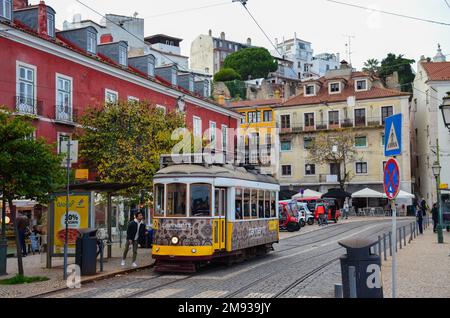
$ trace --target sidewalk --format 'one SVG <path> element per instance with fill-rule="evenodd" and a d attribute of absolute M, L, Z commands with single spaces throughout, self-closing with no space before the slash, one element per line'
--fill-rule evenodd
<path fill-rule="evenodd" d="M 450 234 L 444 230 L 444 244 L 437 244 L 437 234 L 432 232 L 432 227 L 424 230 L 424 234 L 420 235 L 404 248 L 398 250 L 397 259 L 397 298 L 450 298 Z M 389 256 L 387 261 L 382 263 L 382 274 L 384 298 L 392 298 L 392 260 Z"/>
<path fill-rule="evenodd" d="M 0 298 L 30 297 L 36 295 L 53 291 L 66 287 L 66 283 L 63 279 L 63 258 L 53 258 L 53 268 L 49 269 L 45 268 L 46 254 L 37 254 L 33 255 L 29 254 L 27 257 L 23 258 L 24 271 L 26 276 L 44 276 L 50 278 L 50 280 L 43 282 L 29 284 L 13 285 L 0 285 Z M 104 265 L 103 272 L 100 272 L 100 265 L 98 261 L 97 266 L 97 274 L 92 276 L 82 276 L 81 283 L 123 274 L 145 268 L 153 264 L 154 260 L 151 257 L 151 249 L 146 249 L 142 248 L 138 249 L 138 255 L 137 260 L 138 268 L 131 268 L 131 263 L 132 251 L 128 253 L 127 263 L 125 267 L 120 266 L 122 250 L 117 243 L 113 247 L 111 259 L 104 259 Z M 0 279 L 6 279 L 15 276 L 18 272 L 16 258 L 8 258 L 7 263 L 7 276 L 0 276 Z M 67 263 L 72 264 L 76 261 L 73 258 L 69 258 Z"/>

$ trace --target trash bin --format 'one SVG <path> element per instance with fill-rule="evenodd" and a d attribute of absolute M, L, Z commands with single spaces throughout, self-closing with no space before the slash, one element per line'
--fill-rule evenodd
<path fill-rule="evenodd" d="M 97 229 L 91 228 L 84 229 L 78 229 L 79 234 L 76 240 L 76 244 L 75 263 L 80 267 L 81 275 L 96 275 L 97 255 Z"/>
<path fill-rule="evenodd" d="M 383 298 L 382 280 L 381 273 L 381 257 L 371 253 L 371 247 L 377 244 L 378 242 L 374 240 L 362 239 L 350 239 L 339 242 L 340 245 L 347 249 L 347 254 L 340 258 L 341 265 L 343 292 L 343 298 Z"/>

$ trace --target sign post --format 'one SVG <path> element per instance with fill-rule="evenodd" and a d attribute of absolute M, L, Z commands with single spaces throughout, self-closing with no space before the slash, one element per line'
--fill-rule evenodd
<path fill-rule="evenodd" d="M 397 291 L 396 288 L 396 260 L 397 230 L 397 211 L 395 203 L 395 200 L 400 190 L 400 186 L 401 180 L 400 175 L 400 171 L 398 163 L 394 158 L 402 154 L 402 113 L 385 118 L 385 138 L 384 142 L 385 146 L 385 157 L 395 157 L 388 160 L 384 168 L 384 187 L 385 193 L 391 205 L 392 215 L 392 241 L 391 245 L 392 253 L 392 298 L 396 298 Z"/>

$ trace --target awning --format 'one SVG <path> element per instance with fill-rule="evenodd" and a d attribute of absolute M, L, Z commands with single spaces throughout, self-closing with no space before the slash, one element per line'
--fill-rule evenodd
<path fill-rule="evenodd" d="M 322 196 L 322 198 L 329 198 L 342 199 L 349 198 L 352 196 L 351 193 L 349 193 L 343 190 L 339 189 L 330 189 L 327 193 Z"/>
<path fill-rule="evenodd" d="M 308 189 L 307 189 L 302 193 L 304 194 L 298 193 L 292 197 L 292 199 L 307 198 L 322 198 L 320 197 L 324 194 L 323 193 Z"/>
<path fill-rule="evenodd" d="M 359 191 L 352 194 L 351 198 L 383 198 L 383 193 L 378 192 L 369 188 L 365 188 L 365 189 Z"/>
<path fill-rule="evenodd" d="M 397 194 L 397 198 L 402 199 L 414 199 L 415 197 L 416 196 L 412 194 L 402 190 L 400 190 L 398 196 Z M 383 194 L 383 198 L 387 198 L 386 194 Z"/>

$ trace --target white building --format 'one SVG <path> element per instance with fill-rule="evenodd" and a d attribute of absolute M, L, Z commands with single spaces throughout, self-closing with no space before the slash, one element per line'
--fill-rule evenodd
<path fill-rule="evenodd" d="M 436 147 L 437 139 L 439 139 L 441 175 L 441 183 L 450 185 L 450 134 L 448 130 L 444 125 L 442 115 L 439 107 L 443 102 L 443 97 L 447 96 L 447 92 L 450 92 L 450 62 L 447 62 L 439 46 L 437 55 L 431 61 L 422 56 L 417 66 L 417 74 L 414 81 L 414 94 L 411 107 L 415 114 L 415 128 L 413 132 L 416 142 L 416 182 L 421 196 L 427 200 L 429 206 L 436 201 L 436 181 L 432 171 L 432 167 L 437 158 L 436 153 Z"/>
<path fill-rule="evenodd" d="M 326 53 L 322 53 L 313 57 L 312 63 L 313 63 L 312 71 L 313 75 L 317 75 L 320 77 L 325 76 L 328 70 L 339 69 L 340 65 L 340 54 L 338 53 L 334 54 Z"/>
<path fill-rule="evenodd" d="M 145 36 L 145 41 L 148 45 L 149 49 L 149 53 L 155 55 L 155 61 L 156 67 L 164 66 L 173 64 L 177 64 L 182 70 L 189 70 L 189 57 L 181 55 L 180 44 L 182 39 L 162 34 L 158 34 L 146 37 Z"/>

